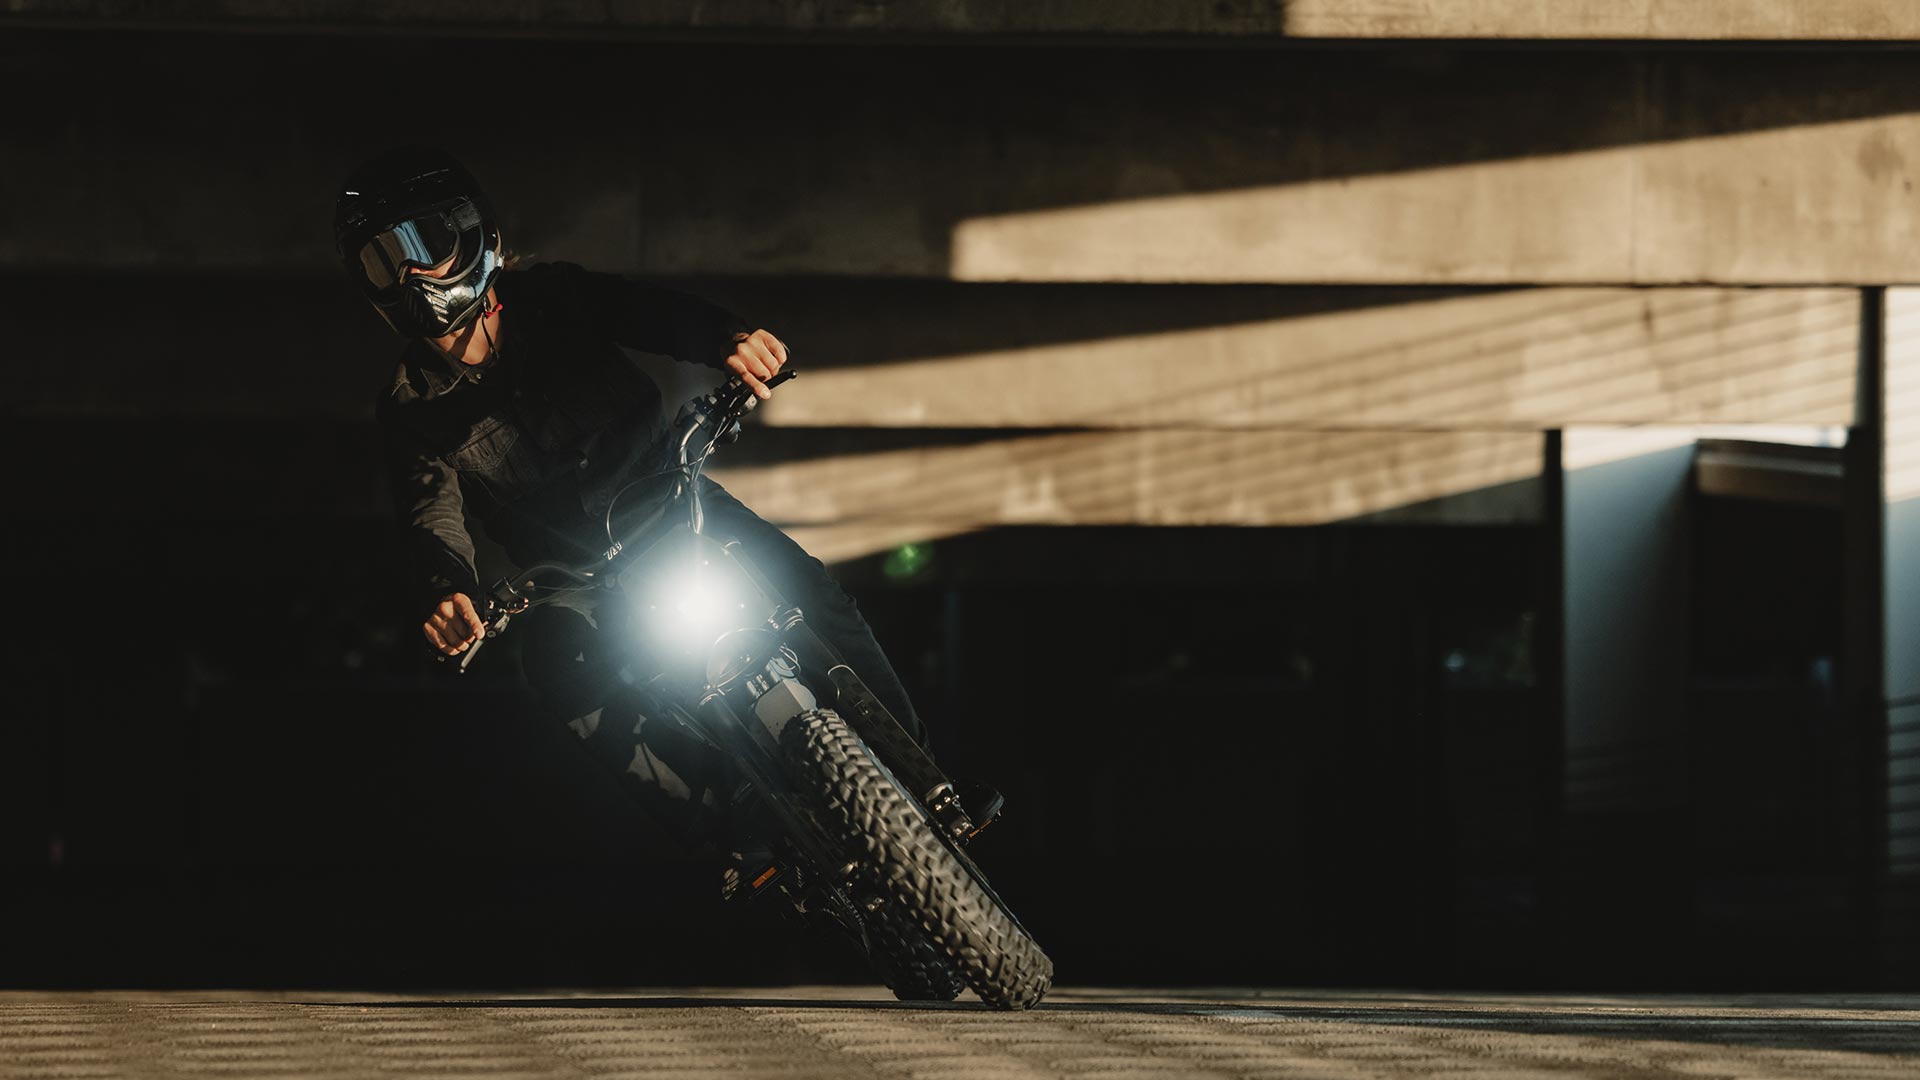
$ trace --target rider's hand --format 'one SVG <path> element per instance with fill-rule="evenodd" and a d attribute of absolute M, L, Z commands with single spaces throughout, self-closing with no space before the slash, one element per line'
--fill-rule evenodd
<path fill-rule="evenodd" d="M 430 645 L 445 655 L 456 655 L 485 633 L 485 625 L 469 597 L 463 593 L 455 593 L 439 601 L 421 627 Z"/>
<path fill-rule="evenodd" d="M 735 337 L 735 351 L 726 359 L 724 366 L 738 375 L 762 400 L 770 398 L 772 392 L 765 384 L 765 380 L 772 378 L 787 360 L 788 354 L 786 346 L 765 329 Z"/>

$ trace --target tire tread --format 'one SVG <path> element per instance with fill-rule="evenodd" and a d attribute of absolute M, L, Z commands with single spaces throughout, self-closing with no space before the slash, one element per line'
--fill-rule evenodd
<path fill-rule="evenodd" d="M 961 857 L 934 830 L 933 822 L 840 716 L 825 709 L 805 712 L 789 723 L 783 735 L 790 766 L 817 781 L 805 786 L 822 794 L 822 824 L 835 831 L 848 854 L 863 865 L 885 898 L 914 920 L 933 945 L 942 950 L 960 976 L 984 1002 L 1007 1010 L 1027 1009 L 1038 1003 L 1052 985 L 1053 963 Z"/>

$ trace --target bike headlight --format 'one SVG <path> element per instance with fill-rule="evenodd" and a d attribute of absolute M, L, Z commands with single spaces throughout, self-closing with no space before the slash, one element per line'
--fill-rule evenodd
<path fill-rule="evenodd" d="M 736 589 L 709 564 L 704 562 L 678 576 L 668 579 L 648 604 L 649 614 L 657 632 L 677 638 L 687 637 L 699 639 L 696 643 L 705 647 L 722 631 L 739 627 L 747 605 Z"/>

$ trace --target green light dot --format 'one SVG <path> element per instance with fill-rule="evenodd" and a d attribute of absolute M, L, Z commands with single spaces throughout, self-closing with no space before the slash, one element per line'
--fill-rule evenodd
<path fill-rule="evenodd" d="M 931 544 L 907 543 L 893 549 L 884 560 L 882 569 L 887 578 L 904 579 L 915 577 L 925 571 L 933 560 L 933 548 Z"/>

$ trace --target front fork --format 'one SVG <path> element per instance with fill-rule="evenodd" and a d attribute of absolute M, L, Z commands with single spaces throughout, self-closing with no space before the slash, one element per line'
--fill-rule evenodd
<path fill-rule="evenodd" d="M 956 796 L 952 783 L 923 747 L 912 738 L 832 646 L 806 623 L 802 610 L 788 603 L 772 582 L 765 578 L 746 555 L 737 540 L 723 545 L 723 552 L 774 606 L 773 623 L 796 655 L 802 670 L 824 671 L 832 685 L 837 711 L 896 778 L 922 803 L 937 825 L 956 842 L 964 842 L 976 829 Z"/>

